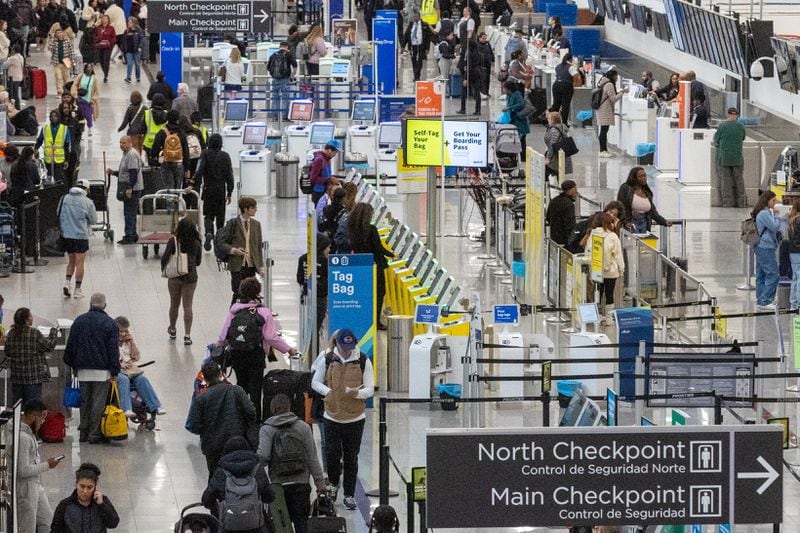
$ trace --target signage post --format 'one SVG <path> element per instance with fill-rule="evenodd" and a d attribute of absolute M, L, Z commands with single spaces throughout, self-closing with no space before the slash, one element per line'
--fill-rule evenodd
<path fill-rule="evenodd" d="M 583 523 L 618 526 L 633 523 L 653 525 L 684 524 L 777 524 L 783 522 L 783 497 L 781 429 L 773 426 L 636 427 L 473 429 L 427 429 L 427 528 L 562 527 Z"/>
<path fill-rule="evenodd" d="M 373 28 L 373 63 L 375 70 L 374 74 L 376 95 L 391 95 L 395 93 L 396 85 L 396 71 L 397 67 L 396 56 L 397 28 L 397 20 L 388 18 L 376 18 L 372 20 Z"/>
<path fill-rule="evenodd" d="M 636 359 L 640 356 L 648 356 L 653 351 L 654 333 L 652 310 L 644 308 L 625 308 L 616 310 L 616 326 L 620 347 L 618 351 L 620 361 L 619 365 L 620 385 L 619 395 L 624 396 L 636 396 Z M 639 346 L 643 340 L 645 344 L 645 353 L 641 354 Z"/>
<path fill-rule="evenodd" d="M 182 58 L 183 44 L 183 37 L 182 33 L 170 32 L 162 32 L 160 35 L 160 69 L 165 75 L 165 79 L 177 92 L 177 85 L 182 82 L 182 70 L 183 62 Z M 158 30 L 149 30 L 153 32 Z"/>

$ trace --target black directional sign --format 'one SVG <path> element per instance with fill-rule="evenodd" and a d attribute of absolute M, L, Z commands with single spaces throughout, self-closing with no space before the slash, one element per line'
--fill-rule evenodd
<path fill-rule="evenodd" d="M 195 0 L 189 1 L 161 0 L 151 0 L 148 4 L 148 25 L 150 30 L 156 32 L 180 32 L 184 33 L 201 32 L 266 32 L 270 30 L 271 0 Z"/>
<path fill-rule="evenodd" d="M 529 428 L 505 430 L 429 430 L 427 437 L 427 528 L 535 527 L 540 526 L 651 524 L 782 523 L 783 511 L 782 453 L 782 428 L 766 426 L 557 428 Z"/>

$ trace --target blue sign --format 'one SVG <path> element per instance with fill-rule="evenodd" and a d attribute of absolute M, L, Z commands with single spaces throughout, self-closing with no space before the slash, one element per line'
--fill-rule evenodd
<path fill-rule="evenodd" d="M 618 336 L 619 347 L 620 396 L 635 396 L 635 361 L 639 354 L 639 341 L 646 341 L 646 356 L 653 352 L 654 331 L 652 313 L 651 309 L 639 308 L 623 308 L 616 310 L 616 324 Z"/>
<path fill-rule="evenodd" d="M 397 10 L 376 10 L 375 14 L 375 18 L 388 19 L 399 20 L 398 14 Z"/>
<path fill-rule="evenodd" d="M 699 524 L 693 524 L 692 527 L 692 533 L 703 533 L 703 526 Z"/>
<path fill-rule="evenodd" d="M 415 317 L 415 323 L 422 324 L 438 324 L 440 317 L 440 306 L 436 305 L 419 304 L 416 306 Z"/>
<path fill-rule="evenodd" d="M 607 426 L 618 426 L 618 408 L 617 395 L 614 391 L 609 388 L 607 388 L 606 400 L 607 404 Z"/>
<path fill-rule="evenodd" d="M 182 33 L 160 33 L 160 70 L 164 72 L 166 81 L 177 91 L 177 87 L 178 83 L 182 82 L 182 74 L 183 60 L 182 56 L 183 46 L 183 38 Z"/>
<path fill-rule="evenodd" d="M 641 417 L 640 424 L 642 426 L 655 426 L 655 425 L 652 421 L 645 417 Z"/>
<path fill-rule="evenodd" d="M 494 324 L 519 324 L 519 306 L 515 304 L 516 305 L 494 305 Z"/>
<path fill-rule="evenodd" d="M 377 94 L 394 94 L 397 83 L 397 19 L 377 18 L 372 20 L 373 28 L 373 63 L 376 67 Z"/>
<path fill-rule="evenodd" d="M 329 334 L 344 328 L 351 329 L 358 339 L 358 349 L 371 360 L 373 359 L 375 334 L 376 279 L 374 262 L 372 254 L 352 254 L 350 255 L 330 255 L 328 259 L 328 302 Z"/>
<path fill-rule="evenodd" d="M 395 122 L 400 120 L 400 115 L 405 111 L 406 107 L 415 105 L 416 101 L 415 96 L 384 95 L 379 97 L 378 107 L 379 117 L 379 122 Z"/>
<path fill-rule="evenodd" d="M 718 533 L 731 533 L 731 528 L 730 524 L 725 523 L 727 524 L 720 524 L 718 529 Z"/>
<path fill-rule="evenodd" d="M 327 28 L 332 32 L 333 24 L 333 20 L 339 20 L 344 18 L 344 0 L 329 0 L 329 18 Z"/>

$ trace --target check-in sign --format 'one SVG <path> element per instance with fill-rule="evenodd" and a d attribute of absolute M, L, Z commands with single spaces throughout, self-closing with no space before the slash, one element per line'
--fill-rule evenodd
<path fill-rule="evenodd" d="M 444 83 L 440 81 L 416 81 L 416 115 L 420 117 L 434 117 L 442 115 L 443 103 Z"/>
<path fill-rule="evenodd" d="M 500 430 L 429 429 L 427 436 L 427 528 L 463 528 L 565 526 L 577 524 L 620 525 L 635 523 L 664 524 L 779 523 L 783 521 L 783 500 L 781 428 L 764 426 L 553 428 L 527 428 Z"/>

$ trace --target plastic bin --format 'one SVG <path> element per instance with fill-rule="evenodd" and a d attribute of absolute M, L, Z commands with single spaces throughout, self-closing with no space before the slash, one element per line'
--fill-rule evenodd
<path fill-rule="evenodd" d="M 582 382 L 575 380 L 563 380 L 557 382 L 557 393 L 559 405 L 562 409 L 568 407 L 574 393 L 582 387 Z"/>
<path fill-rule="evenodd" d="M 462 389 L 461 384 L 443 383 L 438 385 L 437 386 L 437 391 L 441 399 L 444 400 L 441 404 L 441 410 L 452 411 L 457 409 L 458 405 L 457 400 L 461 398 Z"/>

